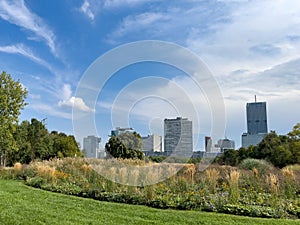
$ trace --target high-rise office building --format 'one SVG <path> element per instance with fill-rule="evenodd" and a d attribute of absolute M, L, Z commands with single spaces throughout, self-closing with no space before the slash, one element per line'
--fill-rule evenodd
<path fill-rule="evenodd" d="M 246 107 L 247 125 L 247 133 L 243 133 L 242 136 L 242 147 L 248 147 L 251 145 L 255 146 L 260 143 L 263 138 L 267 135 L 268 131 L 267 121 L 267 117 L 266 102 L 256 102 L 256 101 L 252 103 L 247 103 Z"/>
<path fill-rule="evenodd" d="M 101 138 L 94 136 L 88 136 L 83 139 L 83 148 L 86 152 L 86 157 L 89 158 L 98 158 L 99 150 L 99 145 L 101 141 Z"/>
<path fill-rule="evenodd" d="M 142 137 L 143 148 L 142 146 L 143 153 L 144 152 L 162 152 L 162 137 L 158 135 L 154 134 L 153 135 L 149 135 L 145 137 Z"/>
<path fill-rule="evenodd" d="M 247 133 L 250 134 L 268 133 L 267 123 L 266 103 L 267 102 L 256 102 L 252 103 L 247 103 L 246 107 L 247 115 Z"/>
<path fill-rule="evenodd" d="M 177 117 L 176 119 L 165 119 L 164 122 L 164 150 L 166 153 L 166 155 L 171 155 L 173 152 L 175 156 L 189 157 L 193 152 L 193 140 L 192 125 L 192 121 L 190 121 L 186 118 Z"/>
<path fill-rule="evenodd" d="M 235 143 L 234 141 L 227 138 L 223 139 L 219 139 L 218 142 L 218 144 L 217 145 L 220 150 L 220 152 L 224 152 L 230 149 L 235 149 Z"/>
<path fill-rule="evenodd" d="M 126 128 L 116 127 L 116 129 L 111 131 L 111 136 L 115 136 L 116 137 L 123 133 L 128 132 L 130 132 L 134 130 L 133 128 Z"/>

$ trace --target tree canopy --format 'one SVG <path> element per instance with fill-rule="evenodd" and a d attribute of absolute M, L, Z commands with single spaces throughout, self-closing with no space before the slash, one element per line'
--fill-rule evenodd
<path fill-rule="evenodd" d="M 5 166 L 7 159 L 7 155 L 13 155 L 18 148 L 15 140 L 13 135 L 16 130 L 18 122 L 19 114 L 20 116 L 21 110 L 26 106 L 25 100 L 28 92 L 27 91 L 18 80 L 14 80 L 11 76 L 5 72 L 2 72 L 0 76 L 0 160 L 0 164 Z"/>
<path fill-rule="evenodd" d="M 125 132 L 117 136 L 112 136 L 106 144 L 105 147 L 106 152 L 111 156 L 115 158 L 123 158 L 140 159 L 144 159 L 144 155 L 142 151 L 142 144 L 141 137 L 138 133 L 134 132 L 133 133 L 129 132 Z"/>
<path fill-rule="evenodd" d="M 283 167 L 290 164 L 300 164 L 300 123 L 296 124 L 293 129 L 293 130 L 286 135 L 278 135 L 275 131 L 271 131 L 257 146 L 250 146 L 247 148 L 241 148 L 236 151 L 231 149 L 229 152 L 225 152 L 222 156 L 217 158 L 216 161 L 221 164 L 227 164 L 235 166 L 240 163 L 243 159 L 248 158 L 263 159 L 271 162 L 274 166 L 282 168 Z"/>

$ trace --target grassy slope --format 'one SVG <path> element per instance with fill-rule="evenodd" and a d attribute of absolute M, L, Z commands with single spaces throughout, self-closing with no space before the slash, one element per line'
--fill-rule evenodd
<path fill-rule="evenodd" d="M 254 224 L 266 224 L 279 225 L 300 224 L 300 221 L 286 220 L 263 219 L 233 216 L 220 214 L 190 211 L 161 210 L 140 206 L 102 202 L 98 201 L 53 193 L 31 188 L 26 186 L 20 182 L 0 179 L 0 225 L 10 224 L 14 225 L 19 224 L 127 224 L 125 225 L 134 224 L 196 224 L 219 225 L 226 224 L 230 225 L 239 224 L 247 225 Z"/>

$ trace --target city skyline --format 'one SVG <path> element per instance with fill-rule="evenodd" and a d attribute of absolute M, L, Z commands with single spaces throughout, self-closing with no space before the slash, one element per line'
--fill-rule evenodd
<path fill-rule="evenodd" d="M 73 135 L 72 107 L 84 111 L 94 112 L 97 126 L 97 133 L 89 134 L 103 137 L 102 144 L 108 140 L 107 132 L 117 126 L 134 127 L 143 135 L 162 132 L 163 128 L 162 118 L 182 116 L 197 121 L 187 110 L 179 115 L 170 103 L 185 104 L 184 95 L 193 100 L 199 122 L 194 124 L 194 139 L 199 138 L 196 149 L 203 149 L 205 136 L 210 134 L 212 121 L 210 103 L 207 99 L 207 93 L 203 93 L 184 72 L 169 65 L 147 62 L 131 65 L 115 73 L 103 87 L 95 104 L 75 97 L 76 89 L 85 71 L 98 57 L 123 44 L 148 39 L 172 42 L 190 50 L 200 57 L 212 73 L 221 90 L 225 107 L 226 127 L 226 136 L 236 141 L 236 148 L 241 147 L 241 132 L 246 130 L 245 103 L 253 101 L 253 96 L 258 95 L 258 101 L 268 101 L 268 112 L 269 130 L 274 130 L 281 134 L 287 134 L 299 120 L 300 70 L 300 28 L 299 19 L 300 3 L 291 0 L 281 1 L 216 1 L 177 1 L 173 2 L 142 0 L 116 0 L 36 1 L 18 0 L 14 1 L 2 0 L 0 4 L 0 25 L 2 32 L 0 38 L 0 70 L 5 71 L 21 82 L 29 90 L 28 103 L 19 120 L 29 120 L 34 117 L 40 120 L 47 118 L 47 126 L 49 130 L 56 130 Z M 128 116 L 128 121 L 112 121 L 112 108 L 116 117 L 125 114 L 124 110 L 132 100 L 136 101 Z M 161 77 L 159 82 L 149 82 L 141 78 Z M 101 76 L 100 70 L 94 76 Z M 181 91 L 174 91 L 178 86 Z M 166 98 L 156 98 L 161 95 Z M 83 139 L 76 137 L 79 142 Z"/>

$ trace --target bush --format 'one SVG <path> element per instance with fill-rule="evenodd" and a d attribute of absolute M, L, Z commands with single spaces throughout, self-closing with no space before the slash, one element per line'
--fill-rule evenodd
<path fill-rule="evenodd" d="M 268 162 L 264 160 L 258 159 L 246 158 L 248 159 L 244 159 L 239 165 L 239 168 L 247 170 L 253 170 L 254 168 L 257 169 L 260 174 L 263 174 L 272 169 L 273 165 Z"/>
<path fill-rule="evenodd" d="M 275 209 L 275 208 L 261 206 L 251 205 L 238 205 L 226 204 L 228 205 L 224 205 L 222 209 L 220 210 L 221 212 L 231 214 L 245 216 L 257 217 L 272 218 L 286 218 L 288 215 L 283 209 L 279 208 Z"/>

